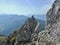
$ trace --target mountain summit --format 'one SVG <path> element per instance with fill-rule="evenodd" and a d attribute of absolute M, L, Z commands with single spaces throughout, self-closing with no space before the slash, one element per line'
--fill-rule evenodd
<path fill-rule="evenodd" d="M 19 30 L 15 31 L 11 34 L 7 37 L 9 38 L 7 38 L 1 42 L 1 45 L 28 45 L 31 44 L 29 45 L 35 44 L 36 44 L 36 43 L 38 39 L 38 34 L 40 29 L 40 25 L 39 21 L 36 20 L 36 17 L 35 19 L 33 15 L 32 17 L 27 19 L 25 23 Z"/>

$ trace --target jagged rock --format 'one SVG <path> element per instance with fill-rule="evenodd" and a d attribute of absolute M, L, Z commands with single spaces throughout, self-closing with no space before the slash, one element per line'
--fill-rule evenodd
<path fill-rule="evenodd" d="M 57 21 L 60 16 L 60 0 L 58 0 L 54 1 L 54 2 L 51 9 L 48 11 L 46 16 L 47 18 L 47 24 L 46 22 L 47 26 L 47 29 L 51 28 L 54 23 L 57 23 Z"/>
<path fill-rule="evenodd" d="M 18 41 L 25 42 L 23 41 L 27 42 L 25 41 L 30 41 L 31 33 L 29 32 L 23 32 L 19 34 L 16 36 L 16 37 Z"/>
<path fill-rule="evenodd" d="M 52 6 L 52 12 L 51 11 L 50 20 L 49 21 L 47 20 L 48 23 L 50 21 L 51 25 L 53 25 L 55 23 L 58 22 L 57 20 L 59 20 L 59 17 L 60 17 L 60 1 L 59 0 L 57 0 L 53 3 L 53 6 Z M 47 14 L 47 17 L 49 17 L 49 14 Z M 48 19 L 48 18 L 47 18 Z M 53 23 L 52 23 L 53 22 Z"/>
<path fill-rule="evenodd" d="M 38 39 L 38 34 L 40 29 L 40 25 L 39 21 L 37 21 L 34 17 L 33 15 L 30 19 L 29 17 L 28 19 L 25 23 L 21 28 L 22 29 L 17 30 L 19 31 L 14 31 L 13 33 L 8 36 L 8 38 L 2 41 L 1 45 L 36 45 L 36 43 Z"/>
<path fill-rule="evenodd" d="M 18 34 L 17 39 L 18 41 L 23 42 L 23 41 L 25 42 L 28 41 L 26 42 L 31 41 L 34 39 L 35 40 L 38 40 L 33 37 L 36 36 L 37 36 L 39 32 L 39 28 L 38 28 L 40 24 L 36 21 L 34 17 L 32 16 L 31 20 L 30 17 L 27 22 L 26 20 L 26 22 L 23 28 L 22 27 L 22 32 Z M 37 28 L 37 26 L 38 26 L 38 27 Z M 35 30 L 35 28 L 36 28 L 36 29 Z"/>
<path fill-rule="evenodd" d="M 56 45 L 56 39 L 52 36 L 50 35 L 48 30 L 46 30 L 41 32 L 40 32 L 38 36 L 38 45 Z"/>
<path fill-rule="evenodd" d="M 23 28 L 22 29 L 19 34 L 17 34 L 16 39 L 20 44 L 25 45 L 25 44 L 28 45 L 29 44 L 29 45 L 33 45 L 34 44 L 35 45 L 36 43 L 35 41 L 37 41 L 38 38 L 38 34 L 40 29 L 40 23 L 32 16 L 32 18 L 30 18 L 26 22 Z M 33 44 L 32 42 L 34 42 Z M 21 32 L 21 31 L 23 31 Z M 22 43 L 23 43 L 23 44 Z M 27 44 L 28 43 L 28 44 Z M 31 43 L 32 43 L 32 44 Z"/>
<path fill-rule="evenodd" d="M 47 24 L 44 31 L 40 32 L 38 36 L 38 45 L 60 45 L 60 0 L 56 0 L 53 4 L 52 8 L 48 11 L 46 17 L 47 15 L 47 23 L 45 24 Z"/>
<path fill-rule="evenodd" d="M 9 44 L 9 45 L 60 45 L 60 0 L 56 0 L 56 1 L 54 1 L 53 5 L 52 5 L 52 8 L 47 13 L 46 17 L 47 17 L 47 22 L 46 22 L 45 30 L 41 31 L 41 32 L 39 32 L 40 26 L 39 25 L 41 24 L 34 18 L 34 16 L 31 17 L 31 18 L 30 18 L 25 22 L 25 24 L 21 27 L 21 29 L 19 29 L 19 31 L 16 32 L 14 34 L 8 37 L 8 39 L 7 40 L 4 40 L 4 43 L 2 42 L 2 45 L 8 45 Z M 39 34 L 38 34 L 39 33 Z"/>

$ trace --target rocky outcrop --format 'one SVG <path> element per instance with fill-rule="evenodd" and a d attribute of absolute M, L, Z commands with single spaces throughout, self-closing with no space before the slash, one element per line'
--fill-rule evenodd
<path fill-rule="evenodd" d="M 24 25 L 17 31 L 15 31 L 11 34 L 7 37 L 9 38 L 7 38 L 1 42 L 1 45 L 36 45 L 36 43 L 38 39 L 38 34 L 40 29 L 40 25 L 39 21 L 37 21 L 34 17 L 33 15 L 31 18 L 28 18 Z"/>
<path fill-rule="evenodd" d="M 25 41 L 29 42 L 27 41 L 33 41 L 37 40 L 38 36 L 37 36 L 39 32 L 39 24 L 40 26 L 39 22 L 37 22 L 35 18 L 34 19 L 33 15 L 31 19 L 29 18 L 24 25 L 22 29 L 20 29 L 19 33 L 16 38 L 17 38 L 18 41 L 23 42 L 27 42 Z M 34 39 L 34 37 L 35 37 L 35 38 Z"/>
<path fill-rule="evenodd" d="M 20 31 L 15 31 L 13 34 L 9 35 L 7 39 L 3 40 L 1 43 L 1 45 L 60 45 L 60 0 L 58 0 L 54 1 L 54 2 L 51 9 L 48 11 L 46 16 L 47 18 L 46 17 L 47 20 L 45 28 L 43 31 L 39 32 L 40 26 L 39 20 L 38 22 L 34 17 L 33 15 L 30 19 L 29 17 L 28 19 L 25 23 L 21 28 L 21 29 L 18 30 Z"/>
<path fill-rule="evenodd" d="M 56 21 L 59 19 L 60 15 L 60 1 L 58 0 L 56 0 L 53 4 L 51 9 L 48 11 L 46 16 L 47 18 L 47 26 L 48 28 L 52 27 L 53 24 L 58 22 Z"/>
<path fill-rule="evenodd" d="M 48 11 L 46 17 L 47 17 L 47 21 L 46 25 L 45 30 L 39 33 L 38 38 L 38 44 L 41 45 L 60 45 L 60 0 L 56 0 L 53 4 L 52 8 Z"/>
<path fill-rule="evenodd" d="M 23 44 L 32 42 L 33 41 L 37 41 L 38 37 L 38 35 L 40 28 L 40 24 L 34 17 L 33 15 L 32 18 L 29 18 L 24 25 L 22 29 L 20 29 L 18 34 L 17 34 L 16 38 L 19 43 L 23 43 Z"/>
<path fill-rule="evenodd" d="M 58 0 L 54 1 L 54 2 L 51 9 L 48 11 L 46 16 L 47 18 L 46 27 L 45 25 L 45 30 L 44 30 L 40 32 L 39 31 L 39 25 L 40 25 L 38 21 L 34 18 L 34 17 L 33 15 L 31 19 L 30 17 L 22 27 L 23 28 L 19 29 L 18 34 L 15 36 L 11 36 L 14 38 L 10 38 L 9 44 L 12 45 L 60 45 L 60 0 Z M 39 33 L 39 34 L 38 35 L 38 33 Z M 12 42 L 13 42 L 13 43 L 12 44 Z"/>

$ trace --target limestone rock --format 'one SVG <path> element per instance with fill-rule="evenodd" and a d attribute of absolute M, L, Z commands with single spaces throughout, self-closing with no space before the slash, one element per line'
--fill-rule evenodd
<path fill-rule="evenodd" d="M 39 26 L 40 24 L 36 21 L 34 17 L 32 15 L 32 18 L 27 20 L 25 24 L 21 30 L 20 31 L 18 35 L 17 33 L 17 40 L 21 42 L 31 41 L 39 39 L 38 38 L 38 36 L 37 36 L 39 32 Z M 35 37 L 35 38 L 34 39 L 34 37 Z"/>
<path fill-rule="evenodd" d="M 51 9 L 48 11 L 46 16 L 47 18 L 47 23 L 46 21 L 47 27 L 46 26 L 47 29 L 51 28 L 54 23 L 57 23 L 58 18 L 59 20 L 60 14 L 60 0 L 58 0 L 54 1 L 54 2 Z"/>
<path fill-rule="evenodd" d="M 56 0 L 53 4 L 52 8 L 48 11 L 46 17 L 47 15 L 47 21 L 46 25 L 45 30 L 39 33 L 38 38 L 38 45 L 60 45 L 60 0 Z"/>
<path fill-rule="evenodd" d="M 34 45 L 39 44 L 37 42 L 38 38 L 38 34 L 40 29 L 40 25 L 39 21 L 37 21 L 34 17 L 33 15 L 31 18 L 28 18 L 24 25 L 17 31 L 15 31 L 11 34 L 8 36 L 8 38 L 2 41 L 1 45 Z"/>

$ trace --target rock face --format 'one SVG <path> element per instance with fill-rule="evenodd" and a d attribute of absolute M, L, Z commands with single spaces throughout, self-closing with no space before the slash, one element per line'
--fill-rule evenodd
<path fill-rule="evenodd" d="M 34 17 L 33 15 L 30 19 L 29 17 L 28 19 L 25 23 L 21 28 L 22 29 L 17 30 L 19 31 L 15 31 L 10 35 L 9 35 L 7 39 L 3 40 L 1 43 L 1 45 L 36 45 L 36 43 L 38 39 L 38 34 L 40 29 L 40 25 L 39 21 L 37 21 Z"/>
<path fill-rule="evenodd" d="M 47 21 L 46 25 L 45 30 L 39 33 L 38 38 L 38 44 L 41 45 L 60 45 L 60 0 L 56 0 L 53 4 L 52 7 L 47 13 L 46 18 L 47 16 Z"/>
<path fill-rule="evenodd" d="M 20 31 L 16 38 L 17 38 L 18 41 L 23 42 L 27 42 L 25 41 L 29 42 L 27 41 L 33 41 L 37 40 L 38 36 L 37 36 L 39 32 L 39 24 L 40 26 L 39 22 L 37 22 L 35 18 L 32 16 L 32 18 L 29 18 L 26 22 L 23 27 Z"/>
<path fill-rule="evenodd" d="M 57 18 L 58 20 L 60 16 L 60 0 L 56 0 L 53 4 L 51 9 L 47 12 L 47 17 L 46 15 L 47 19 L 47 23 L 49 29 L 50 26 L 51 28 L 53 24 L 57 22 Z"/>
<path fill-rule="evenodd" d="M 19 29 L 19 31 L 16 31 L 11 35 L 8 38 L 1 42 L 1 45 L 60 45 L 60 0 L 56 0 L 56 1 L 54 1 L 53 5 L 52 5 L 52 8 L 47 13 L 46 17 L 47 17 L 47 22 L 46 22 L 45 30 L 41 31 L 41 32 L 39 32 L 40 26 L 39 25 L 40 25 L 39 21 L 36 20 L 33 15 L 31 18 L 28 19 L 23 26 L 21 27 L 21 29 Z M 39 33 L 39 34 L 38 34 Z"/>

